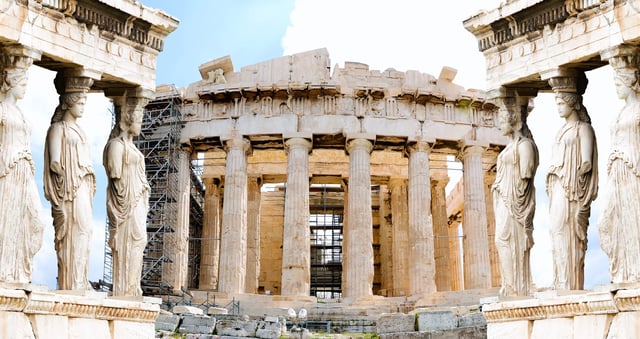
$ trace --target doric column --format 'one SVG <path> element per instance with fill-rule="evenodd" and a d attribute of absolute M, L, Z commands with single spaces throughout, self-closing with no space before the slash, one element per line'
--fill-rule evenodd
<path fill-rule="evenodd" d="M 487 216 L 484 189 L 484 178 L 482 164 L 482 156 L 484 149 L 479 146 L 465 146 L 460 155 L 463 163 L 464 197 L 463 225 L 464 235 L 463 241 L 464 269 L 464 289 L 490 288 L 491 284 L 491 277 L 487 228 Z"/>
<path fill-rule="evenodd" d="M 220 194 L 219 189 L 220 179 L 216 178 L 203 178 L 205 189 L 201 250 L 199 290 L 214 290 L 217 286 L 218 276 L 220 241 Z"/>
<path fill-rule="evenodd" d="M 446 185 L 448 184 L 449 178 L 445 176 L 441 176 L 436 178 L 431 178 L 431 191 L 432 195 L 431 208 L 433 224 L 434 242 L 435 252 L 434 257 L 436 268 L 436 286 L 438 291 L 451 291 L 451 268 L 449 259 L 450 255 L 449 250 L 449 227 L 446 206 Z"/>
<path fill-rule="evenodd" d="M 226 160 L 222 226 L 218 291 L 225 293 L 243 293 L 245 286 L 247 239 L 247 156 L 250 151 L 250 142 L 246 139 L 239 137 L 235 137 L 225 141 L 225 149 L 227 153 Z"/>
<path fill-rule="evenodd" d="M 449 220 L 448 236 L 449 252 L 450 276 L 451 290 L 455 291 L 463 289 L 463 273 L 462 262 L 461 243 L 460 230 L 461 216 L 452 216 Z"/>
<path fill-rule="evenodd" d="M 430 170 L 429 159 L 430 147 L 428 143 L 423 141 L 419 141 L 408 147 L 409 159 L 408 169 L 409 173 L 408 203 L 409 207 L 409 246 L 410 250 L 409 285 L 409 294 L 413 295 L 425 293 L 431 293 L 436 291 L 435 276 L 434 246 L 433 227 L 431 211 L 431 203 Z"/>
<path fill-rule="evenodd" d="M 383 296 L 392 296 L 394 283 L 392 254 L 393 246 L 393 229 L 391 221 L 391 205 L 390 194 L 387 186 L 383 184 L 380 188 L 380 198 L 379 216 L 380 224 L 380 252 L 382 284 L 380 288 L 384 291 Z"/>
<path fill-rule="evenodd" d="M 484 174 L 484 188 L 487 213 L 487 227 L 490 263 L 491 271 L 491 287 L 500 287 L 501 285 L 500 263 L 497 249 L 495 241 L 496 223 L 493 202 L 493 194 L 491 189 L 494 182 L 496 174 L 495 171 L 486 171 Z"/>
<path fill-rule="evenodd" d="M 304 138 L 292 138 L 287 140 L 285 144 L 288 156 L 287 171 L 287 183 L 285 197 L 284 233 L 283 244 L 282 283 L 281 294 L 287 296 L 308 296 L 310 292 L 310 242 L 309 219 L 309 154 L 311 150 L 311 142 Z"/>
<path fill-rule="evenodd" d="M 409 267 L 410 255 L 409 232 L 407 179 L 403 178 L 391 178 L 388 185 L 391 193 L 391 201 L 392 243 L 392 266 L 394 282 L 393 296 L 404 296 L 409 294 Z"/>
<path fill-rule="evenodd" d="M 374 272 L 372 241 L 373 243 L 372 223 L 370 163 L 370 154 L 373 147 L 371 141 L 364 139 L 352 139 L 347 144 L 346 150 L 349 156 L 348 210 L 348 224 L 345 230 L 345 246 L 348 250 L 348 259 L 343 267 L 347 279 L 343 285 L 343 296 L 348 297 L 371 296 Z"/>
<path fill-rule="evenodd" d="M 175 291 L 180 291 L 180 287 L 188 287 L 188 254 L 190 199 L 190 175 L 191 169 L 190 164 L 191 150 L 180 149 L 177 153 L 177 161 L 178 167 L 177 172 L 171 179 L 177 181 L 177 195 L 175 198 L 177 202 L 176 210 L 177 214 L 176 223 L 174 226 L 174 232 L 166 232 L 164 238 L 165 253 L 171 260 L 164 264 L 163 269 L 163 277 Z"/>
<path fill-rule="evenodd" d="M 260 273 L 260 216 L 261 190 L 262 179 L 259 177 L 248 177 L 247 220 L 247 258 L 246 262 L 247 268 L 245 282 L 245 293 L 257 293 L 259 283 L 258 280 Z"/>

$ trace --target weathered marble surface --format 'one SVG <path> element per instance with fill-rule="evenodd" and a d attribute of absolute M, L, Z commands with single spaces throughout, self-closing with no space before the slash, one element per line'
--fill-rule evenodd
<path fill-rule="evenodd" d="M 113 296 L 142 296 L 140 282 L 143 260 L 143 253 L 147 242 L 146 221 L 149 204 L 148 197 L 150 188 L 146 180 L 144 156 L 133 143 L 132 138 L 140 133 L 142 114 L 143 100 L 131 98 L 130 103 L 122 108 L 122 112 L 117 118 L 117 122 L 105 147 L 103 163 L 109 180 L 107 191 L 107 211 L 110 229 L 109 244 L 113 252 Z"/>
<path fill-rule="evenodd" d="M 581 96 L 584 90 L 574 88 L 555 90 L 563 86 L 554 85 L 559 115 L 566 122 L 557 134 L 552 150 L 551 166 L 546 179 L 546 189 L 549 196 L 550 228 L 553 254 L 554 288 L 559 289 L 582 290 L 584 283 L 584 260 L 587 244 L 587 230 L 591 208 L 591 202 L 596 198 L 598 189 L 597 154 L 595 134 Z M 555 79 L 551 79 L 552 85 Z"/>
<path fill-rule="evenodd" d="M 495 241 L 500 260 L 501 286 L 500 294 L 504 296 L 529 295 L 532 280 L 529 255 L 534 242 L 532 236 L 536 202 L 535 197 L 534 177 L 539 163 L 537 147 L 526 124 L 527 106 L 518 106 L 513 97 L 511 101 L 505 100 L 499 114 L 500 128 L 505 135 L 509 136 L 510 141 L 498 156 L 496 178 L 492 187 L 496 225 Z"/>
<path fill-rule="evenodd" d="M 619 98 L 624 100 L 624 106 L 620 111 L 610 129 L 611 150 L 609 154 L 607 166 L 608 176 L 605 194 L 606 206 L 599 221 L 599 230 L 601 247 L 610 259 L 610 267 L 611 281 L 615 283 L 640 281 L 640 208 L 640 140 L 640 102 L 638 97 L 640 92 L 638 69 L 640 65 L 640 54 L 638 48 L 615 48 L 603 53 L 603 58 L 608 58 L 615 71 L 615 87 Z"/>
<path fill-rule="evenodd" d="M 92 235 L 93 199 L 96 189 L 95 178 L 88 141 L 84 132 L 77 123 L 77 119 L 83 115 L 86 98 L 85 90 L 77 92 L 63 93 L 60 97 L 60 102 L 53 115 L 46 139 L 44 157 L 44 196 L 50 201 L 55 233 L 54 239 L 58 262 L 58 288 L 62 290 L 91 290 L 88 278 L 90 244 Z"/>
<path fill-rule="evenodd" d="M 11 282 L 30 283 L 33 258 L 40 248 L 42 243 L 43 221 L 40 201 L 34 175 L 35 167 L 31 152 L 31 127 L 25 116 L 17 105 L 18 100 L 22 99 L 25 94 L 27 79 L 27 70 L 33 60 L 25 54 L 25 49 L 6 47 L 0 50 L 0 191 L 0 205 L 2 209 L 0 216 L 0 282 Z"/>

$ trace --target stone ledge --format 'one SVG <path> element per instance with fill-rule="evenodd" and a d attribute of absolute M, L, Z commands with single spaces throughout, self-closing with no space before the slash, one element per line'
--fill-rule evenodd
<path fill-rule="evenodd" d="M 640 288 L 617 290 L 613 288 L 607 290 L 591 291 L 575 291 L 559 292 L 553 291 L 536 294 L 536 298 L 525 298 L 514 300 L 500 300 L 487 303 L 483 305 L 483 313 L 487 323 L 493 323 L 523 320 L 537 320 L 570 317 L 585 315 L 592 315 L 615 314 L 622 312 L 640 310 Z"/>

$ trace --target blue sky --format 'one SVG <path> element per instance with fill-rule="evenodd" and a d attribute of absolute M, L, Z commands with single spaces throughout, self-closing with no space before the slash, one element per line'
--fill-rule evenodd
<path fill-rule="evenodd" d="M 333 64 L 343 66 L 345 61 L 362 62 L 377 70 L 392 68 L 400 71 L 417 70 L 437 76 L 444 65 L 459 70 L 454 82 L 466 88 L 484 89 L 485 69 L 484 56 L 478 51 L 475 37 L 464 29 L 462 21 L 484 8 L 491 9 L 498 6 L 499 0 L 470 1 L 466 0 L 432 1 L 402 0 L 391 1 L 379 0 L 322 0 L 272 0 L 193 0 L 185 1 L 163 0 L 142 0 L 146 6 L 160 9 L 180 20 L 180 25 L 166 40 L 157 62 L 157 84 L 173 84 L 181 88 L 200 79 L 198 65 L 222 56 L 231 55 L 235 69 L 281 56 L 324 47 L 328 49 Z M 562 124 L 550 94 L 540 94 L 535 102 L 536 107 L 530 117 L 530 126 L 540 150 L 541 163 L 536 176 L 537 200 L 534 237 L 536 243 L 532 251 L 533 279 L 539 287 L 549 286 L 551 282 L 551 256 L 549 244 L 547 201 L 544 185 L 551 141 Z M 108 101 L 99 93 L 89 99 L 85 115 L 80 121 L 91 139 L 98 189 L 94 203 L 94 231 L 89 279 L 94 281 L 102 277 L 102 264 L 104 247 L 105 193 L 106 181 L 100 157 L 109 131 L 110 116 Z M 608 152 L 608 133 L 609 117 L 623 105 L 615 96 L 611 70 L 607 67 L 586 74 L 591 82 L 585 95 L 585 103 L 592 117 L 597 136 L 600 156 L 601 193 L 605 177 L 604 160 Z M 53 73 L 36 68 L 30 71 L 30 86 L 21 105 L 25 112 L 29 112 L 34 126 L 33 140 L 34 156 L 37 160 L 37 183 L 42 183 L 42 146 L 49 120 L 57 102 L 52 83 Z M 602 202 L 600 198 L 593 204 L 585 272 L 587 288 L 608 282 L 608 261 L 599 247 L 596 222 Z M 50 217 L 43 247 L 36 257 L 34 282 L 55 288 L 56 265 Z M 49 217 L 49 206 L 43 198 L 44 212 Z M 452 176 L 460 175 L 460 171 L 453 171 Z"/>

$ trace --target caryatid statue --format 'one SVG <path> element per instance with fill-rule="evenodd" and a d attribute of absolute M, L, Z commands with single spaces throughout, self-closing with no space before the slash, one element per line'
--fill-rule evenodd
<path fill-rule="evenodd" d="M 549 81 L 555 94 L 559 116 L 566 122 L 557 133 L 552 148 L 552 158 L 550 168 L 546 178 L 546 189 L 549 196 L 550 227 L 552 246 L 554 277 L 554 288 L 566 290 L 582 290 L 584 285 L 584 261 L 587 244 L 587 231 L 592 201 L 596 198 L 598 189 L 597 154 L 596 139 L 587 110 L 582 103 L 582 95 L 586 88 L 587 80 L 583 72 L 576 75 L 552 77 Z"/>
<path fill-rule="evenodd" d="M 95 178 L 89 145 L 86 135 L 77 123 L 77 119 L 83 115 L 86 102 L 86 94 L 93 81 L 86 77 L 66 77 L 60 72 L 54 81 L 59 95 L 59 103 L 52 117 L 45 144 L 44 165 L 44 196 L 50 201 L 55 233 L 54 243 L 57 255 L 58 271 L 58 288 L 62 290 L 91 290 L 88 279 L 89 255 L 92 232 L 93 200 L 96 188 Z"/>
<path fill-rule="evenodd" d="M 33 257 L 41 247 L 44 227 L 42 209 L 34 175 L 35 167 L 31 151 L 31 127 L 25 116 L 17 105 L 17 101 L 24 97 L 27 83 L 27 71 L 35 58 L 40 58 L 40 53 L 18 46 L 10 46 L 0 49 L 0 205 L 3 209 L 0 213 L 0 282 L 19 283 L 31 283 Z"/>
<path fill-rule="evenodd" d="M 539 163 L 538 150 L 531 133 L 526 123 L 528 112 L 528 98 L 511 96 L 500 97 L 499 127 L 503 134 L 509 138 L 509 142 L 498 156 L 497 161 L 496 178 L 492 186 L 495 217 L 496 222 L 495 241 L 500 263 L 501 283 L 500 296 L 524 296 L 529 295 L 531 286 L 530 251 L 534 243 L 532 235 L 536 202 L 535 197 L 534 177 Z"/>
<path fill-rule="evenodd" d="M 107 210 L 110 231 L 108 243 L 113 253 L 113 296 L 141 296 L 142 292 L 140 284 L 144 251 L 147 241 L 146 222 L 149 205 L 149 195 L 150 187 L 147 182 L 145 168 L 145 160 L 143 155 L 133 143 L 133 137 L 140 133 L 144 106 L 148 102 L 146 98 L 124 95 L 116 104 L 116 123 L 111 133 L 103 154 L 103 163 L 108 177 L 107 200 Z"/>
<path fill-rule="evenodd" d="M 602 57 L 608 60 L 615 72 L 615 86 L 618 97 L 624 101 L 624 105 L 615 118 L 615 122 L 611 124 L 610 135 L 611 150 L 608 157 L 607 168 L 608 176 L 605 194 L 606 204 L 599 221 L 599 232 L 602 250 L 609 256 L 611 280 L 613 283 L 632 282 L 640 282 L 640 48 L 622 45 L 603 52 Z"/>

